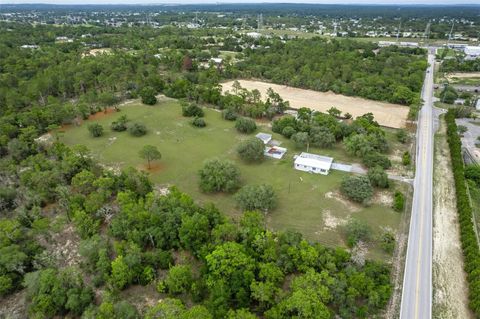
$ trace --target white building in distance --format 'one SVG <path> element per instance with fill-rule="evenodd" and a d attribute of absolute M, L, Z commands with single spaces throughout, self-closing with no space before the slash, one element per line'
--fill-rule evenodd
<path fill-rule="evenodd" d="M 319 174 L 328 175 L 331 168 L 333 162 L 333 158 L 304 152 L 303 152 L 295 158 L 294 165 L 295 169 L 307 172 L 315 173 Z"/>
<path fill-rule="evenodd" d="M 467 46 L 464 48 L 465 58 L 467 60 L 472 60 L 476 59 L 480 57 L 480 46 Z"/>

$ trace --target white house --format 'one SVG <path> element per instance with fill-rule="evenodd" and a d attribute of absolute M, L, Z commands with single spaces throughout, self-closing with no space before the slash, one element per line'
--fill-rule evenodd
<path fill-rule="evenodd" d="M 467 46 L 464 48 L 465 58 L 465 59 L 470 60 L 476 59 L 480 57 L 480 46 Z"/>
<path fill-rule="evenodd" d="M 319 174 L 328 175 L 330 169 L 331 169 L 333 158 L 319 155 L 303 152 L 295 158 L 294 164 L 294 168 L 298 170 Z"/>
<path fill-rule="evenodd" d="M 262 140 L 265 145 L 269 143 L 272 139 L 272 135 L 271 134 L 263 133 L 259 133 L 255 136 L 259 139 Z"/>
<path fill-rule="evenodd" d="M 479 98 L 476 102 L 476 103 L 475 107 L 477 111 L 480 111 L 480 100 Z"/>
<path fill-rule="evenodd" d="M 264 151 L 264 155 L 270 157 L 277 159 L 281 159 L 283 156 L 287 151 L 287 149 L 282 147 L 276 146 L 266 146 Z"/>

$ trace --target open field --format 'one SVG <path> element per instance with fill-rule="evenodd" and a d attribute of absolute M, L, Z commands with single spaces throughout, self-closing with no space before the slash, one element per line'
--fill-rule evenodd
<path fill-rule="evenodd" d="M 177 101 L 164 99 L 155 106 L 142 105 L 136 102 L 121 107 L 121 112 L 96 117 L 80 126 L 68 128 L 61 140 L 68 144 L 83 144 L 90 148 L 102 163 L 111 167 L 133 166 L 145 170 L 145 162 L 138 157 L 138 151 L 146 144 L 156 145 L 162 154 L 162 159 L 155 165 L 150 173 L 152 180 L 160 186 L 175 185 L 201 202 L 214 202 L 221 210 L 234 218 L 238 217 L 241 213 L 236 207 L 232 195 L 218 194 L 204 194 L 199 191 L 197 173 L 205 159 L 216 157 L 233 160 L 240 169 L 243 184 L 267 183 L 273 186 L 279 198 L 278 206 L 268 217 L 268 226 L 274 229 L 291 229 L 302 232 L 307 238 L 329 245 L 343 245 L 344 235 L 343 225 L 352 216 L 365 221 L 372 227 L 374 237 L 386 228 L 396 231 L 403 215 L 391 210 L 391 194 L 387 192 L 377 192 L 375 203 L 368 207 L 353 204 L 339 196 L 338 191 L 341 180 L 347 174 L 335 171 L 326 177 L 293 170 L 293 155 L 300 151 L 295 151 L 292 142 L 277 134 L 273 134 L 275 139 L 281 141 L 289 150 L 283 160 L 266 159 L 262 164 L 245 164 L 237 158 L 236 147 L 241 140 L 250 136 L 237 133 L 232 122 L 223 120 L 217 110 L 205 109 L 206 128 L 200 129 L 192 127 L 188 122 L 192 119 L 181 117 L 181 109 Z M 142 122 L 146 125 L 149 131 L 146 136 L 138 138 L 132 137 L 126 132 L 114 132 L 109 130 L 110 122 L 125 114 L 130 120 Z M 104 126 L 106 134 L 99 138 L 91 138 L 86 127 L 88 122 L 98 122 Z M 328 151 L 312 148 L 311 152 L 332 156 L 344 161 L 349 158 L 341 146 Z M 371 247 L 370 252 L 373 257 L 383 258 L 388 257 L 377 247 Z M 256 131 L 272 132 L 268 127 L 264 126 Z"/>
<path fill-rule="evenodd" d="M 450 156 L 446 139 L 445 124 L 442 120 L 440 130 L 435 137 L 434 181 L 433 218 L 434 222 L 433 229 L 433 285 L 434 289 L 433 300 L 433 317 L 446 319 L 463 318 L 473 318 L 468 308 L 468 288 L 463 267 L 463 257 L 460 242 L 460 233 L 455 202 L 455 189 L 450 160 Z"/>
<path fill-rule="evenodd" d="M 274 84 L 260 81 L 248 80 L 239 80 L 242 87 L 251 90 L 258 89 L 264 98 L 266 96 L 266 92 L 270 87 L 281 96 L 285 100 L 289 101 L 292 108 L 296 108 L 307 107 L 318 111 L 325 112 L 333 106 L 345 113 L 349 113 L 356 117 L 371 112 L 374 116 L 378 123 L 384 126 L 395 128 L 400 128 L 405 127 L 409 109 L 409 107 L 356 97 L 352 97 L 336 94 L 332 92 L 321 92 Z M 223 83 L 222 88 L 224 92 L 228 90 L 232 91 L 233 81 Z"/>

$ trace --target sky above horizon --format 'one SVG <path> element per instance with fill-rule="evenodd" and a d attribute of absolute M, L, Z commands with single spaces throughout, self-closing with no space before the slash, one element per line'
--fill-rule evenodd
<path fill-rule="evenodd" d="M 0 6 L 3 4 L 16 4 L 35 3 L 58 4 L 190 4 L 235 3 L 302 3 L 333 4 L 390 4 L 394 5 L 405 4 L 429 5 L 462 4 L 480 4 L 480 0 L 397 0 L 393 1 L 385 0 L 314 0 L 234 0 L 223 0 L 219 1 L 211 0 L 206 0 L 204 1 L 198 0 L 120 0 L 0 0 Z"/>

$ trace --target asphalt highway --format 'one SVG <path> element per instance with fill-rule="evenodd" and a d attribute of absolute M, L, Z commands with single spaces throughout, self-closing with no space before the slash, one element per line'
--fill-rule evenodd
<path fill-rule="evenodd" d="M 400 315 L 400 319 L 431 319 L 432 307 L 432 197 L 433 175 L 433 140 L 434 136 L 433 121 L 433 82 L 434 49 L 429 49 L 428 60 L 429 66 L 425 76 L 424 85 L 422 91 L 422 98 L 424 102 L 419 115 L 417 133 L 416 172 L 414 182 L 414 190 L 408 242 L 404 276 Z"/>

